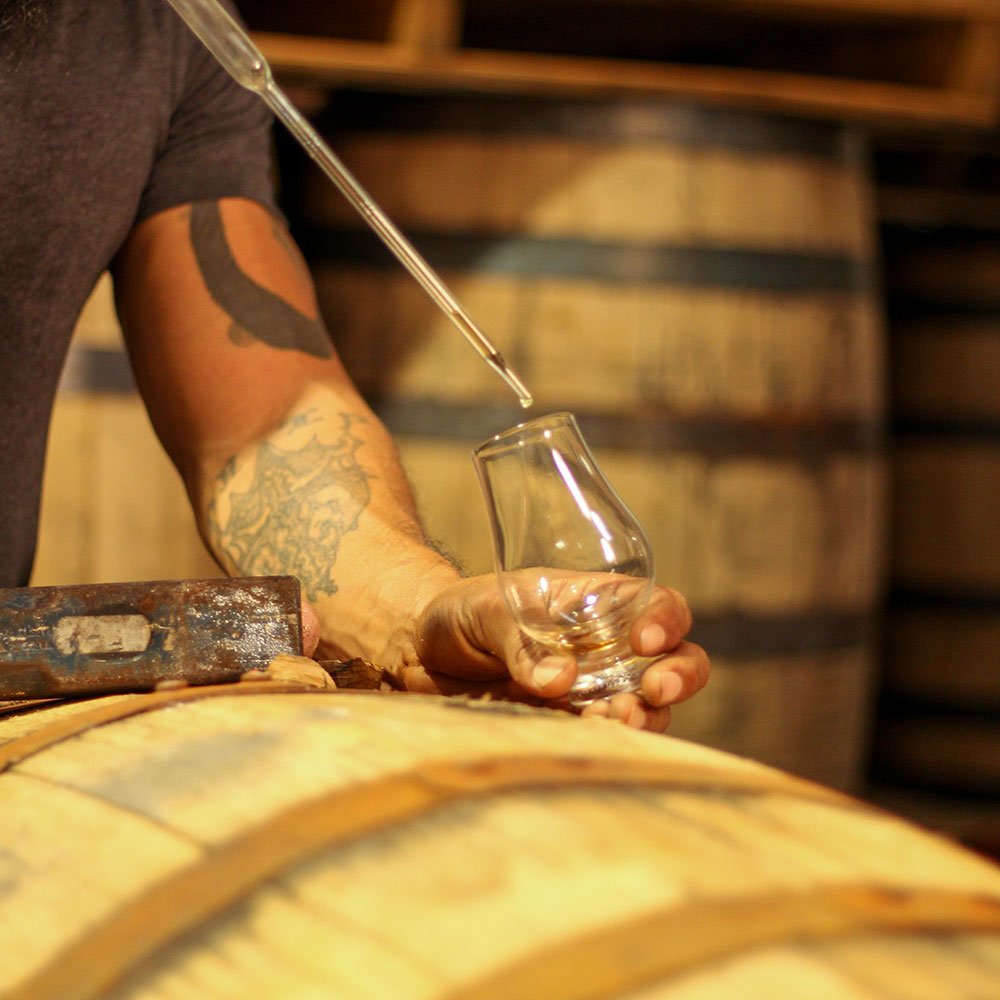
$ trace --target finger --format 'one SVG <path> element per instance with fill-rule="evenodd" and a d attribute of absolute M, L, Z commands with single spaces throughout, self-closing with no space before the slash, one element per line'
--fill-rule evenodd
<path fill-rule="evenodd" d="M 302 650 L 304 656 L 309 657 L 313 656 L 319 644 L 321 628 L 318 614 L 312 606 L 306 599 L 302 597 L 301 602 Z"/>
<path fill-rule="evenodd" d="M 570 657 L 555 655 L 516 629 L 511 629 L 504 647 L 505 659 L 513 682 L 523 690 L 544 699 L 557 699 L 567 694 L 578 674 L 576 662 Z"/>
<path fill-rule="evenodd" d="M 590 703 L 582 708 L 580 712 L 581 716 L 587 718 L 609 718 L 611 709 L 608 700 L 602 699 Z"/>
<path fill-rule="evenodd" d="M 633 625 L 630 634 L 630 642 L 635 651 L 644 656 L 655 656 L 673 649 L 678 645 L 690 629 L 692 624 L 691 613 L 684 595 L 665 587 L 656 587 L 645 609 Z"/>
<path fill-rule="evenodd" d="M 669 706 L 655 707 L 646 703 L 636 693 L 622 693 L 607 699 L 594 702 L 584 708 L 580 714 L 584 717 L 596 718 L 603 717 L 621 722 L 630 727 L 658 732 L 664 732 L 669 725 L 671 714 Z"/>
<path fill-rule="evenodd" d="M 646 716 L 643 728 L 649 731 L 660 733 L 664 732 L 668 729 L 672 716 L 670 706 L 654 707 L 646 705 Z"/>
<path fill-rule="evenodd" d="M 509 677 L 493 680 L 479 680 L 458 677 L 445 673 L 430 671 L 418 664 L 407 668 L 394 680 L 398 686 L 411 693 L 441 695 L 450 697 L 459 696 L 474 698 L 488 698 L 507 701 L 514 700 L 540 705 L 541 699 L 534 697 L 512 681 Z"/>
<path fill-rule="evenodd" d="M 651 707 L 662 707 L 686 700 L 703 688 L 708 682 L 710 671 L 709 657 L 699 645 L 684 641 L 674 650 L 653 663 L 644 671 L 641 681 L 642 696 Z"/>

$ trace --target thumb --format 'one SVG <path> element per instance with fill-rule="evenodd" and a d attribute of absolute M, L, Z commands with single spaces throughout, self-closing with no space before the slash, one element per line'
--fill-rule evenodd
<path fill-rule="evenodd" d="M 522 688 L 542 698 L 560 697 L 566 694 L 577 677 L 577 665 L 572 657 L 555 653 L 528 637 L 510 620 L 507 629 L 508 638 L 503 650 L 507 668 L 513 680 Z"/>

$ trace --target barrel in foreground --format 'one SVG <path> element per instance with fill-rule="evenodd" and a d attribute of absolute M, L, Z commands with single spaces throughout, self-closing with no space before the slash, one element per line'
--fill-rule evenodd
<path fill-rule="evenodd" d="M 901 997 L 980 998 L 1000 991 L 1000 869 L 967 851 L 830 790 L 721 752 L 611 724 L 522 707 L 380 693 L 311 693 L 264 682 L 23 707 L 0 718 L 0 993 L 11 998 L 306 998 L 627 997 L 634 1000 L 791 995 L 852 1000 Z"/>

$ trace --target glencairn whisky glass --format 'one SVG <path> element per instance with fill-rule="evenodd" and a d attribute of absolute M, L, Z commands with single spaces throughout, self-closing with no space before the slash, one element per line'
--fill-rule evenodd
<path fill-rule="evenodd" d="M 499 434 L 474 449 L 473 456 L 491 526 L 497 577 L 503 601 L 523 632 L 553 653 L 574 657 L 580 674 L 569 694 L 569 704 L 578 708 L 617 693 L 638 689 L 642 672 L 653 659 L 633 653 L 629 640 L 630 628 L 648 601 L 652 589 L 653 565 L 651 548 L 642 527 L 598 467 L 572 414 L 563 412 L 535 418 Z"/>

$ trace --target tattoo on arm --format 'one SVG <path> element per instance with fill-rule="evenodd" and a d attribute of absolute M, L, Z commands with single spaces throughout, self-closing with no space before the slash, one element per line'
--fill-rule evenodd
<path fill-rule="evenodd" d="M 309 279 L 310 275 L 308 267 L 297 246 L 284 226 L 278 224 L 277 220 L 272 220 L 272 232 L 277 242 L 281 244 L 289 258 L 303 276 Z"/>
<path fill-rule="evenodd" d="M 211 503 L 208 514 L 210 530 L 219 545 L 240 571 L 254 575 L 297 574 L 310 600 L 338 591 L 332 573 L 341 539 L 355 528 L 370 499 L 369 479 L 373 477 L 360 466 L 356 454 L 362 442 L 350 429 L 361 417 L 342 413 L 341 435 L 333 444 L 322 444 L 315 435 L 297 449 L 282 449 L 269 442 L 262 443 L 256 453 L 252 485 L 243 493 L 230 493 L 230 513 L 224 525 L 220 522 L 216 500 Z M 284 427 L 302 427 L 306 415 L 298 415 Z M 217 480 L 223 488 L 232 475 L 226 468 Z"/>
<path fill-rule="evenodd" d="M 332 345 L 321 321 L 309 318 L 279 296 L 258 284 L 241 270 L 228 243 L 218 203 L 213 201 L 192 203 L 190 214 L 190 237 L 199 268 L 211 297 L 231 318 L 229 336 L 236 344 L 255 339 L 280 349 L 299 350 L 317 357 L 326 358 L 332 356 Z"/>
<path fill-rule="evenodd" d="M 235 474 L 236 470 L 236 461 L 235 457 L 230 457 L 217 478 L 218 485 L 224 488 Z"/>

